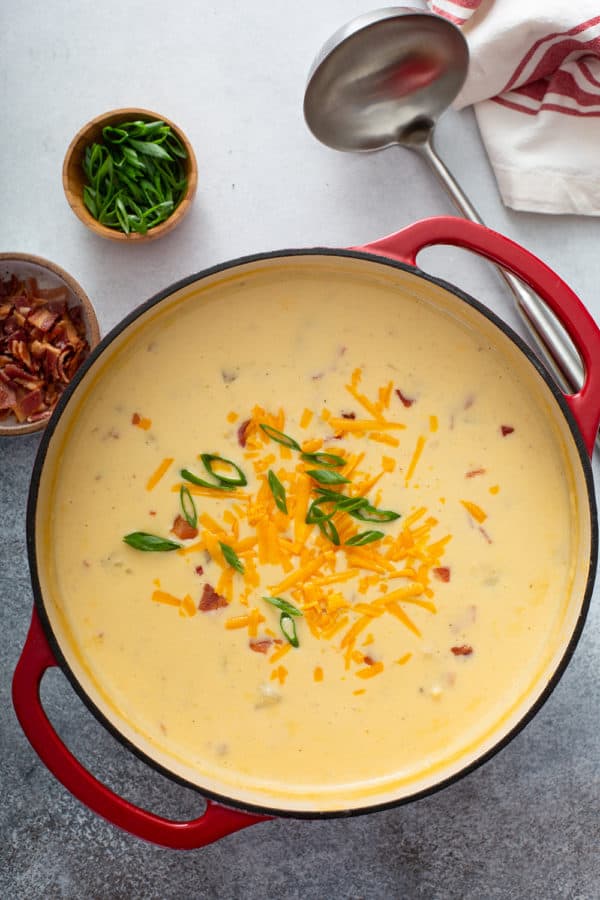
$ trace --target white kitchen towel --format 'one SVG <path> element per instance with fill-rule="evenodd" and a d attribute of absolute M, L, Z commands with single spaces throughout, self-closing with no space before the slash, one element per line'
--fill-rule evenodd
<path fill-rule="evenodd" d="M 600 0 L 429 0 L 429 9 L 460 26 L 468 42 L 471 60 L 467 80 L 455 103 L 457 109 L 474 104 L 480 132 L 505 204 L 516 209 L 550 213 L 600 215 Z"/>

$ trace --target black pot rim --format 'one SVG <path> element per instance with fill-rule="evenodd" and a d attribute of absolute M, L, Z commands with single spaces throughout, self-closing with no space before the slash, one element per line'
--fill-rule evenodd
<path fill-rule="evenodd" d="M 401 806 L 433 794 L 458 781 L 481 766 L 508 745 L 532 719 L 546 702 L 562 677 L 579 641 L 588 612 L 594 584 L 598 554 L 598 520 L 591 463 L 577 423 L 563 395 L 547 370 L 520 336 L 491 310 L 467 293 L 441 278 L 426 273 L 416 266 L 361 250 L 313 247 L 277 250 L 248 255 L 223 262 L 181 279 L 163 289 L 138 306 L 116 324 L 88 356 L 61 397 L 44 431 L 34 464 L 28 498 L 26 518 L 26 539 L 35 607 L 55 659 L 76 693 L 94 716 L 117 740 L 136 756 L 164 776 L 222 805 L 253 814 L 277 818 L 314 819 L 340 818 L 368 814 Z M 542 377 L 557 403 L 568 425 L 577 449 L 585 481 L 589 507 L 591 531 L 590 563 L 579 615 L 560 661 L 541 694 L 520 719 L 495 745 L 460 770 L 428 787 L 404 797 L 347 810 L 285 810 L 251 803 L 214 792 L 189 781 L 153 759 L 120 732 L 91 699 L 70 667 L 54 634 L 45 606 L 39 578 L 35 540 L 35 517 L 41 477 L 46 456 L 54 431 L 72 395 L 87 372 L 108 346 L 127 328 L 150 309 L 177 291 L 213 275 L 247 264 L 281 258 L 310 256 L 350 257 L 408 272 L 448 291 L 484 316 L 517 346 Z"/>

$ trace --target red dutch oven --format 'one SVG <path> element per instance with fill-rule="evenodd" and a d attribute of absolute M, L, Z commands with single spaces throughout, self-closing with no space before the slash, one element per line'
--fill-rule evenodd
<path fill-rule="evenodd" d="M 46 464 L 57 425 L 74 404 L 69 403 L 89 370 L 115 340 L 150 308 L 168 299 L 177 290 L 216 275 L 269 260 L 293 260 L 302 257 L 335 257 L 368 267 L 397 270 L 398 278 L 408 279 L 415 290 L 433 285 L 444 293 L 456 316 L 484 317 L 488 327 L 500 329 L 512 343 L 514 352 L 527 360 L 544 393 L 545 406 L 560 428 L 574 474 L 578 502 L 581 545 L 577 552 L 575 588 L 568 602 L 565 630 L 542 687 L 511 717 L 504 731 L 495 736 L 493 743 L 456 771 L 439 773 L 434 782 L 422 789 L 369 806 L 344 810 L 343 815 L 370 811 L 404 803 L 441 788 L 475 768 L 504 746 L 533 716 L 557 684 L 575 648 L 583 626 L 593 586 L 597 555 L 597 517 L 590 460 L 600 421 L 600 331 L 573 291 L 545 264 L 514 242 L 480 225 L 460 219 L 445 217 L 421 221 L 395 234 L 362 247 L 347 250 L 315 249 L 269 253 L 223 264 L 178 283 L 135 310 L 103 340 L 66 391 L 44 435 L 33 474 L 28 507 L 28 548 L 35 602 L 30 629 L 14 675 L 13 696 L 15 710 L 25 734 L 46 766 L 74 796 L 108 821 L 137 836 L 160 845 L 183 849 L 198 848 L 249 825 L 280 815 L 317 817 L 342 814 L 320 811 L 317 805 L 313 812 L 273 809 L 247 804 L 234 797 L 215 794 L 198 784 L 191 784 L 208 798 L 205 814 L 192 821 L 174 821 L 159 817 L 122 799 L 91 775 L 74 757 L 56 734 L 41 705 L 40 684 L 46 670 L 58 664 L 91 710 L 107 728 L 139 756 L 179 782 L 182 778 L 151 758 L 108 721 L 68 663 L 42 591 L 36 542 L 36 520 L 40 513 L 40 490 L 47 475 Z M 585 381 L 579 393 L 565 397 L 523 342 L 489 310 L 453 286 L 427 275 L 416 267 L 416 255 L 426 247 L 438 244 L 454 245 L 474 251 L 515 274 L 531 286 L 559 318 L 580 352 L 585 371 Z"/>

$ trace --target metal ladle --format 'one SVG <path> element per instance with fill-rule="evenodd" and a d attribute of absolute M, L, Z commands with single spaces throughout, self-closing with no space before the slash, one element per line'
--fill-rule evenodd
<path fill-rule="evenodd" d="M 325 44 L 315 60 L 310 72 L 304 100 L 304 115 L 310 130 L 321 142 L 335 149 L 349 151 L 373 151 L 397 144 L 415 150 L 429 163 L 463 217 L 482 224 L 480 216 L 434 149 L 433 134 L 437 118 L 455 99 L 465 80 L 469 62 L 468 45 L 460 30 L 446 19 L 413 7 L 394 7 L 363 14 L 338 30 Z M 569 393 L 579 390 L 584 380 L 583 367 L 578 353 L 567 334 L 547 306 L 517 278 L 511 273 L 498 269 L 515 297 L 517 309 L 560 386 Z"/>

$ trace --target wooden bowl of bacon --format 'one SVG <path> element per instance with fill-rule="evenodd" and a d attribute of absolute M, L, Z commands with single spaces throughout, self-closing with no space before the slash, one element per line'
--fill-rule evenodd
<path fill-rule="evenodd" d="M 54 263 L 33 255 L 14 253 L 0 253 L 0 435 L 19 435 L 43 429 L 64 390 L 85 358 L 100 339 L 98 323 L 91 302 L 79 284 L 67 273 Z"/>

